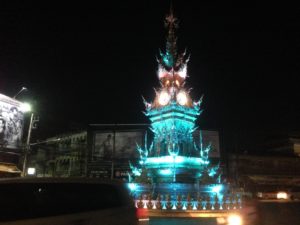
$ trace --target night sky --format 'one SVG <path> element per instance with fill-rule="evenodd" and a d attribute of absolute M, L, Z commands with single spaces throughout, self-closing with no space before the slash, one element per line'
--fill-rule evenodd
<path fill-rule="evenodd" d="M 33 137 L 41 139 L 63 132 L 75 130 L 89 123 L 150 123 L 143 113 L 144 107 L 141 95 L 150 102 L 154 97 L 154 87 L 160 87 L 156 76 L 157 66 L 156 58 L 160 49 L 164 50 L 166 33 L 163 23 L 164 17 L 169 12 L 170 1 L 161 0 L 141 1 L 107 1 L 71 3 L 30 3 L 26 1 L 22 4 L 1 4 L 0 11 L 0 92 L 12 97 L 24 86 L 29 89 L 18 96 L 19 100 L 33 102 L 35 112 L 40 118 L 38 129 L 33 132 Z M 203 107 L 204 111 L 197 122 L 202 129 L 216 129 L 220 131 L 222 144 L 229 149 L 238 142 L 239 148 L 249 150 L 254 149 L 260 138 L 275 133 L 287 133 L 300 131 L 300 85 L 299 81 L 300 63 L 300 11 L 298 6 L 285 3 L 254 1 L 232 3 L 227 1 L 179 1 L 173 0 L 175 14 L 180 20 L 178 33 L 178 47 L 181 52 L 186 47 L 191 56 L 188 66 L 188 75 L 187 86 L 193 88 L 191 95 L 196 100 L 204 95 Z"/>

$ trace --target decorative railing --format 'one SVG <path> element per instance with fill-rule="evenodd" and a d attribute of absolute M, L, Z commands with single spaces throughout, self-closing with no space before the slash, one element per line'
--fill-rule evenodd
<path fill-rule="evenodd" d="M 237 195 L 225 195 L 221 197 L 215 195 L 214 197 L 206 196 L 200 196 L 195 199 L 191 198 L 189 195 L 185 197 L 186 196 L 177 195 L 176 200 L 172 199 L 170 195 L 161 196 L 163 195 L 158 195 L 157 199 L 152 199 L 152 196 L 148 194 L 149 195 L 140 195 L 139 199 L 135 200 L 135 206 L 138 208 L 144 208 L 156 210 L 202 210 L 200 211 L 207 210 L 237 210 L 242 208 L 242 203 L 241 198 Z"/>

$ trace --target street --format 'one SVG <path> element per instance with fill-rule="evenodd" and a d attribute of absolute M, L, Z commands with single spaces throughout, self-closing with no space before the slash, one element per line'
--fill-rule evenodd
<path fill-rule="evenodd" d="M 151 220 L 150 218 L 150 224 L 148 225 L 216 225 L 216 219 L 214 218 L 152 218 Z"/>
<path fill-rule="evenodd" d="M 260 224 L 258 225 L 299 225 L 300 223 L 300 202 L 298 201 L 263 201 L 265 202 L 260 202 L 258 205 L 258 210 L 260 213 L 259 218 L 260 216 Z"/>
<path fill-rule="evenodd" d="M 244 221 L 243 225 L 300 225 L 300 201 L 285 201 L 279 200 L 281 201 L 262 201 L 257 204 L 258 220 L 257 224 L 250 224 L 246 221 Z M 215 218 L 181 218 L 159 217 L 150 218 L 149 225 L 216 225 L 217 223 Z"/>

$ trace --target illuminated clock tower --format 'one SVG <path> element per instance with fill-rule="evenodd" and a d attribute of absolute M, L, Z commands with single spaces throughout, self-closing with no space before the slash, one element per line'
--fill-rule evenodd
<path fill-rule="evenodd" d="M 189 58 L 186 54 L 186 52 L 178 53 L 177 48 L 177 40 L 175 33 L 178 26 L 177 19 L 174 17 L 172 9 L 165 20 L 165 25 L 167 29 L 167 33 L 166 48 L 164 52 L 160 52 L 157 75 L 161 86 L 155 90 L 155 99 L 151 102 L 144 101 L 146 109 L 145 114 L 151 121 L 151 129 L 154 137 L 152 142 L 148 145 L 146 135 L 144 147 L 138 146 L 137 149 L 140 154 L 140 158 L 139 165 L 135 166 L 131 165 L 133 175 L 130 182 L 136 182 L 140 180 L 139 177 L 147 177 L 156 187 L 162 184 L 184 184 L 199 185 L 199 183 L 209 183 L 216 184 L 220 182 L 220 175 L 218 172 L 218 166 L 211 165 L 208 156 L 210 150 L 210 146 L 203 147 L 201 133 L 200 131 L 200 142 L 196 144 L 193 138 L 193 134 L 196 129 L 195 122 L 198 117 L 201 113 L 201 99 L 195 102 L 190 95 L 190 91 L 185 84 L 187 76 L 187 65 Z"/>

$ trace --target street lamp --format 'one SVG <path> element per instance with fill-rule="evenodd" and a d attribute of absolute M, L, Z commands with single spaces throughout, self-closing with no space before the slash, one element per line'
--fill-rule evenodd
<path fill-rule="evenodd" d="M 31 112 L 31 105 L 28 103 L 25 102 L 21 104 L 20 109 L 22 112 L 26 113 L 27 112 Z"/>
<path fill-rule="evenodd" d="M 15 98 L 22 92 L 28 89 L 26 87 L 22 87 L 22 88 L 18 93 L 13 96 L 13 99 L 17 99 Z"/>
<path fill-rule="evenodd" d="M 56 142 L 60 141 L 62 139 L 60 138 L 57 138 L 49 140 L 41 141 L 34 143 L 28 144 L 31 146 L 43 144 L 47 143 Z"/>

